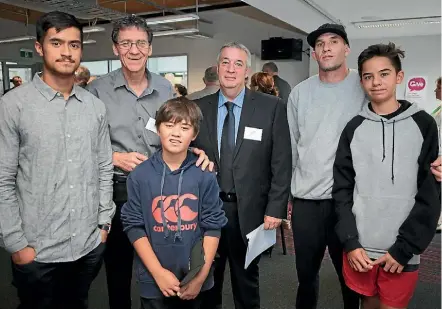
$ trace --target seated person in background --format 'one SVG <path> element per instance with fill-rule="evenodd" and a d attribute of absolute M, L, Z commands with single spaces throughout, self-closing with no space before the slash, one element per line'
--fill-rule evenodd
<path fill-rule="evenodd" d="M 334 165 L 334 174 L 333 198 L 335 202 L 338 219 L 336 229 L 345 251 L 343 258 L 343 276 L 348 287 L 364 296 L 362 309 L 391 309 L 406 308 L 414 292 L 418 278 L 420 256 L 433 239 L 441 209 L 440 188 L 430 169 L 432 163 L 438 158 L 438 135 L 436 123 L 431 116 L 408 101 L 396 99 L 396 88 L 403 80 L 404 74 L 402 70 L 400 57 L 404 57 L 404 52 L 396 47 L 394 43 L 371 45 L 361 53 L 358 59 L 358 67 L 362 85 L 370 101 L 363 108 L 362 112 L 348 123 L 341 135 Z"/>
<path fill-rule="evenodd" d="M 252 75 L 250 85 L 251 90 L 261 92 L 272 95 L 277 96 L 279 95 L 279 92 L 275 85 L 274 79 L 273 78 L 270 74 L 261 72 L 259 72 Z"/>
<path fill-rule="evenodd" d="M 176 95 L 176 97 L 187 96 L 188 92 L 187 93 L 187 88 L 184 86 L 180 84 L 176 84 L 175 83 L 174 88 Z"/>
<path fill-rule="evenodd" d="M 137 271 L 143 309 L 168 309 L 185 308 L 196 309 L 200 308 L 201 299 L 198 293 L 212 288 L 214 284 L 212 265 L 217 249 L 222 227 L 226 225 L 227 221 L 219 195 L 219 189 L 215 174 L 201 169 L 195 166 L 197 156 L 187 150 L 189 145 L 197 136 L 202 118 L 202 114 L 199 108 L 194 102 L 183 98 L 169 100 L 159 109 L 155 123 L 163 148 L 141 164 L 129 175 L 127 180 L 128 200 L 122 209 L 121 216 L 123 227 L 136 251 L 135 263 Z M 194 245 L 200 243 L 202 238 L 205 263 L 196 275 L 187 284 L 180 283 L 189 271 L 189 261 Z"/>

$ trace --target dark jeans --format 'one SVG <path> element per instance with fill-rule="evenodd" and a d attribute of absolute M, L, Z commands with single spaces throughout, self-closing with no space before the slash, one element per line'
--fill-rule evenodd
<path fill-rule="evenodd" d="M 340 282 L 344 305 L 343 309 L 359 309 L 359 295 L 346 286 L 342 273 L 343 249 L 335 231 L 337 219 L 335 211 L 333 200 L 307 200 L 295 199 L 293 202 L 292 225 L 294 240 L 296 264 L 299 285 L 297 293 L 296 306 L 297 309 L 316 309 L 318 300 L 319 288 L 319 272 L 326 248 L 328 246 L 328 251 L 338 276 Z"/>
<path fill-rule="evenodd" d="M 116 212 L 112 222 L 111 231 L 107 239 L 107 247 L 104 256 L 104 260 L 106 272 L 108 291 L 110 309 L 131 309 L 131 289 L 133 256 L 133 247 L 123 230 L 122 224 L 120 219 L 121 213 L 121 208 L 127 200 L 126 183 L 114 183 L 114 201 L 116 204 Z"/>
<path fill-rule="evenodd" d="M 201 309 L 222 309 L 222 293 L 225 269 L 227 260 L 229 261 L 233 298 L 236 309 L 260 309 L 259 279 L 259 269 L 258 264 L 261 257 L 257 257 L 249 266 L 245 271 L 244 266 L 247 247 L 241 234 L 238 217 L 237 204 L 235 203 L 224 202 L 223 207 L 226 213 L 228 219 L 228 223 L 222 230 L 218 251 L 214 263 L 215 266 L 214 275 L 215 286 L 211 289 L 202 293 L 203 300 Z"/>
<path fill-rule="evenodd" d="M 13 284 L 17 289 L 20 302 L 18 309 L 84 309 L 88 308 L 88 293 L 92 282 L 96 277 L 102 265 L 102 256 L 105 248 L 105 244 L 100 244 L 97 248 L 78 260 L 73 262 L 57 263 L 42 263 L 34 261 L 28 264 L 22 265 L 17 265 L 12 263 Z"/>
<path fill-rule="evenodd" d="M 166 297 L 159 299 L 149 299 L 141 298 L 141 309 L 201 309 L 210 309 L 201 307 L 201 301 L 200 296 L 196 296 L 198 297 L 193 300 L 182 300 L 178 297 L 174 297 L 166 298 Z"/>

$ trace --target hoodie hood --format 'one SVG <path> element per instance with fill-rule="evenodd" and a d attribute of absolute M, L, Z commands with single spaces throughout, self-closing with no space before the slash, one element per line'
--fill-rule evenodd
<path fill-rule="evenodd" d="M 181 192 L 183 180 L 183 175 L 185 171 L 191 167 L 196 163 L 197 159 L 196 155 L 195 155 L 189 151 L 187 152 L 187 156 L 178 170 L 171 171 L 167 164 L 164 161 L 162 157 L 163 151 L 157 151 L 149 161 L 154 169 L 161 177 L 160 196 L 163 196 L 163 191 L 166 177 L 170 175 L 170 176 L 179 175 L 177 191 L 177 198 L 174 203 L 178 203 L 182 192 Z M 165 214 L 164 201 L 160 199 L 161 214 L 163 229 L 165 238 L 169 238 L 169 230 L 167 227 L 167 220 Z M 174 241 L 178 240 L 182 241 L 182 237 L 181 224 L 182 224 L 181 211 L 177 211 L 177 230 L 174 236 Z"/>
<path fill-rule="evenodd" d="M 365 104 L 359 116 L 361 116 L 370 121 L 378 122 L 382 127 L 382 162 L 384 162 L 386 155 L 386 126 L 392 126 L 392 144 L 391 167 L 391 180 L 394 185 L 395 176 L 394 171 L 395 147 L 395 123 L 408 119 L 421 110 L 417 105 L 409 102 L 405 100 L 397 100 L 401 105 L 400 109 L 406 107 L 403 111 L 393 117 L 388 119 L 385 117 L 377 114 L 369 108 L 371 103 Z"/>
<path fill-rule="evenodd" d="M 369 120 L 378 122 L 391 123 L 400 121 L 408 118 L 415 114 L 421 110 L 417 105 L 405 100 L 398 100 L 402 107 L 403 105 L 408 106 L 403 112 L 389 119 L 377 114 L 370 109 L 370 103 L 364 105 L 359 115 Z"/>

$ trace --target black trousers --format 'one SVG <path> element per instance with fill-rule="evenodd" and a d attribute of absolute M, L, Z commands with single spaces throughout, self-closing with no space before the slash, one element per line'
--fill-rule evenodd
<path fill-rule="evenodd" d="M 123 230 L 121 219 L 121 209 L 127 199 L 126 183 L 114 183 L 114 201 L 117 207 L 115 215 L 112 221 L 111 231 L 107 239 L 107 247 L 104 256 L 108 290 L 109 304 L 109 309 L 131 309 L 131 292 L 132 270 L 134 253 L 132 245 Z"/>
<path fill-rule="evenodd" d="M 88 293 L 92 282 L 96 277 L 102 265 L 102 256 L 106 245 L 101 243 L 98 247 L 85 256 L 74 262 L 56 263 L 41 263 L 36 261 L 23 265 L 17 265 L 12 263 L 13 284 L 17 289 L 20 302 L 18 309 L 84 309 L 88 308 Z"/>
<path fill-rule="evenodd" d="M 238 216 L 237 203 L 232 203 L 224 202 L 224 208 L 228 221 L 227 225 L 222 230 L 217 256 L 214 263 L 215 266 L 214 275 L 215 286 L 210 290 L 202 293 L 203 302 L 201 306 L 202 309 L 222 309 L 222 290 L 223 286 L 225 270 L 227 259 L 229 263 L 233 296 L 236 309 L 260 309 L 259 279 L 259 269 L 258 265 L 260 257 L 257 257 L 249 266 L 246 271 L 244 268 L 247 247 L 242 237 L 239 224 Z"/>
<path fill-rule="evenodd" d="M 343 278 L 342 271 L 343 249 L 335 231 L 335 227 L 337 219 L 335 211 L 333 200 L 306 200 L 296 199 L 293 201 L 292 224 L 295 250 L 296 266 L 299 284 L 297 293 L 296 304 L 296 309 L 316 309 L 317 307 L 319 288 L 319 272 L 326 248 L 328 246 L 328 251 L 338 276 L 340 282 L 344 305 L 344 309 L 359 309 L 359 295 L 347 287 Z"/>
<path fill-rule="evenodd" d="M 199 294 L 195 299 L 191 300 L 182 300 L 178 297 L 170 297 L 168 298 L 164 297 L 160 299 L 151 299 L 141 298 L 141 309 L 200 309 L 204 309 L 204 307 L 201 307 L 201 297 Z"/>

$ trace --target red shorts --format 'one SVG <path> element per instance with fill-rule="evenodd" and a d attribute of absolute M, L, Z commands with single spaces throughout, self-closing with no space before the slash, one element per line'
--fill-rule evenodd
<path fill-rule="evenodd" d="M 343 274 L 346 284 L 349 288 L 362 295 L 367 296 L 372 296 L 379 295 L 380 301 L 385 305 L 397 308 L 406 308 L 413 295 L 418 279 L 418 270 L 407 271 L 400 273 L 395 273 L 385 272 L 381 265 L 375 265 L 371 271 L 365 272 L 358 272 L 352 269 L 348 261 L 346 254 L 344 252 L 343 261 Z"/>

